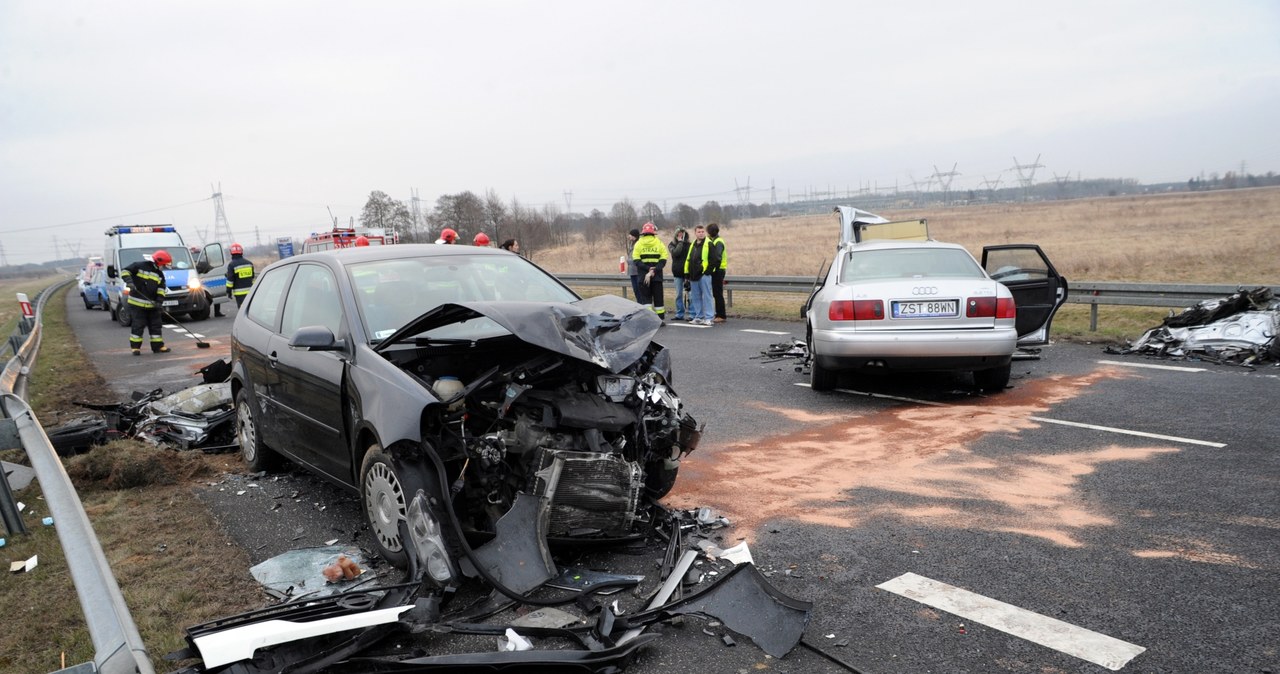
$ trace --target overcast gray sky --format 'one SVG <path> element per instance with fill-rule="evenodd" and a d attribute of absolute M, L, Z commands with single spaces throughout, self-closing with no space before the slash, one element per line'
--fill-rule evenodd
<path fill-rule="evenodd" d="M 67 258 L 67 242 L 100 255 L 103 229 L 112 224 L 173 222 L 192 241 L 215 220 L 210 183 L 221 183 L 229 225 L 243 244 L 324 229 L 329 209 L 343 221 L 357 214 L 372 189 L 407 202 L 414 187 L 429 209 L 440 194 L 491 189 L 529 204 L 564 203 L 569 190 L 573 212 L 607 208 L 621 197 L 667 205 L 735 202 L 734 181 L 751 184 L 753 202 L 817 189 L 892 188 L 957 165 L 952 190 L 1017 179 L 1012 163 L 1041 161 L 1037 179 L 1053 180 L 1053 173 L 1169 182 L 1227 170 L 1280 171 L 1280 4 L 1274 0 L 999 2 L 769 2 L 748 0 L 684 2 L 102 2 L 0 1 L 0 244 L 9 263 Z"/>

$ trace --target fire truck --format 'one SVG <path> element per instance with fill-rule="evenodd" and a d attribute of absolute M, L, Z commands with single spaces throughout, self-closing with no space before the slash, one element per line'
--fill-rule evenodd
<path fill-rule="evenodd" d="M 322 251 L 352 247 L 358 237 L 363 236 L 367 238 L 370 246 L 391 245 L 399 242 L 398 233 L 379 228 L 342 228 L 336 227 L 330 231 L 312 234 L 303 244 L 303 253 Z"/>

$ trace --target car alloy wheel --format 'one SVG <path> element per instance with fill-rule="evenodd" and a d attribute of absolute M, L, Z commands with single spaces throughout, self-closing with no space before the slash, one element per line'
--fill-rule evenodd
<path fill-rule="evenodd" d="M 362 463 L 360 487 L 366 519 L 382 556 L 397 567 L 403 567 L 408 559 L 400 536 L 399 522 L 406 518 L 407 505 L 401 481 L 391 463 L 390 458 L 376 443 L 368 450 Z"/>
<path fill-rule="evenodd" d="M 240 448 L 242 458 L 250 471 L 255 472 L 266 470 L 271 467 L 272 455 L 269 450 L 261 444 L 256 417 L 248 394 L 242 389 L 237 395 L 235 400 L 236 418 L 236 438 Z"/>

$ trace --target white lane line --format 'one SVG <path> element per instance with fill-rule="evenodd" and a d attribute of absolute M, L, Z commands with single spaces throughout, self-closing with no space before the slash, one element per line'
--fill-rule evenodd
<path fill-rule="evenodd" d="M 1131 363 L 1118 361 L 1104 360 L 1099 360 L 1098 363 L 1103 364 L 1127 367 L 1165 370 L 1187 372 L 1205 372 L 1208 368 L 1199 368 L 1138 363 Z"/>
<path fill-rule="evenodd" d="M 776 335 L 787 335 L 792 333 L 781 331 L 774 331 L 754 329 L 741 329 L 740 332 L 761 334 Z"/>
<path fill-rule="evenodd" d="M 1114 671 L 1121 669 L 1133 658 L 1145 651 L 1143 647 L 1005 603 L 912 573 L 905 573 L 876 587 L 1006 633 L 1090 662 Z"/>
<path fill-rule="evenodd" d="M 1217 448 L 1225 448 L 1227 444 L 1168 435 L 1157 434 L 1127 429 L 1060 420 L 1037 416 L 1027 416 L 1026 419 L 1040 422 L 1141 437 Z M 853 395 L 900 401 L 916 404 L 940 407 L 946 407 L 951 405 L 934 401 L 920 400 L 897 396 L 837 388 L 832 391 Z M 809 383 L 797 382 L 793 385 L 804 387 L 810 387 Z M 1002 414 L 997 410 L 987 410 L 993 413 Z"/>
<path fill-rule="evenodd" d="M 687 323 L 682 321 L 667 323 L 668 326 L 673 327 L 704 329 L 712 327 L 712 326 Z"/>
<path fill-rule="evenodd" d="M 1224 448 L 1227 444 L 1173 436 L 1150 433 L 1132 430 L 1059 420 L 1029 415 L 1028 419 L 1041 422 L 1129 435 L 1181 443 L 1218 448 Z"/>

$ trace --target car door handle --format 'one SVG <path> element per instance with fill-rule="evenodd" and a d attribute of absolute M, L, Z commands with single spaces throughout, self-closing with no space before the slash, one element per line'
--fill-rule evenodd
<path fill-rule="evenodd" d="M 271 352 L 267 357 L 269 363 L 272 368 L 275 368 L 278 362 L 278 357 L 277 352 Z"/>

